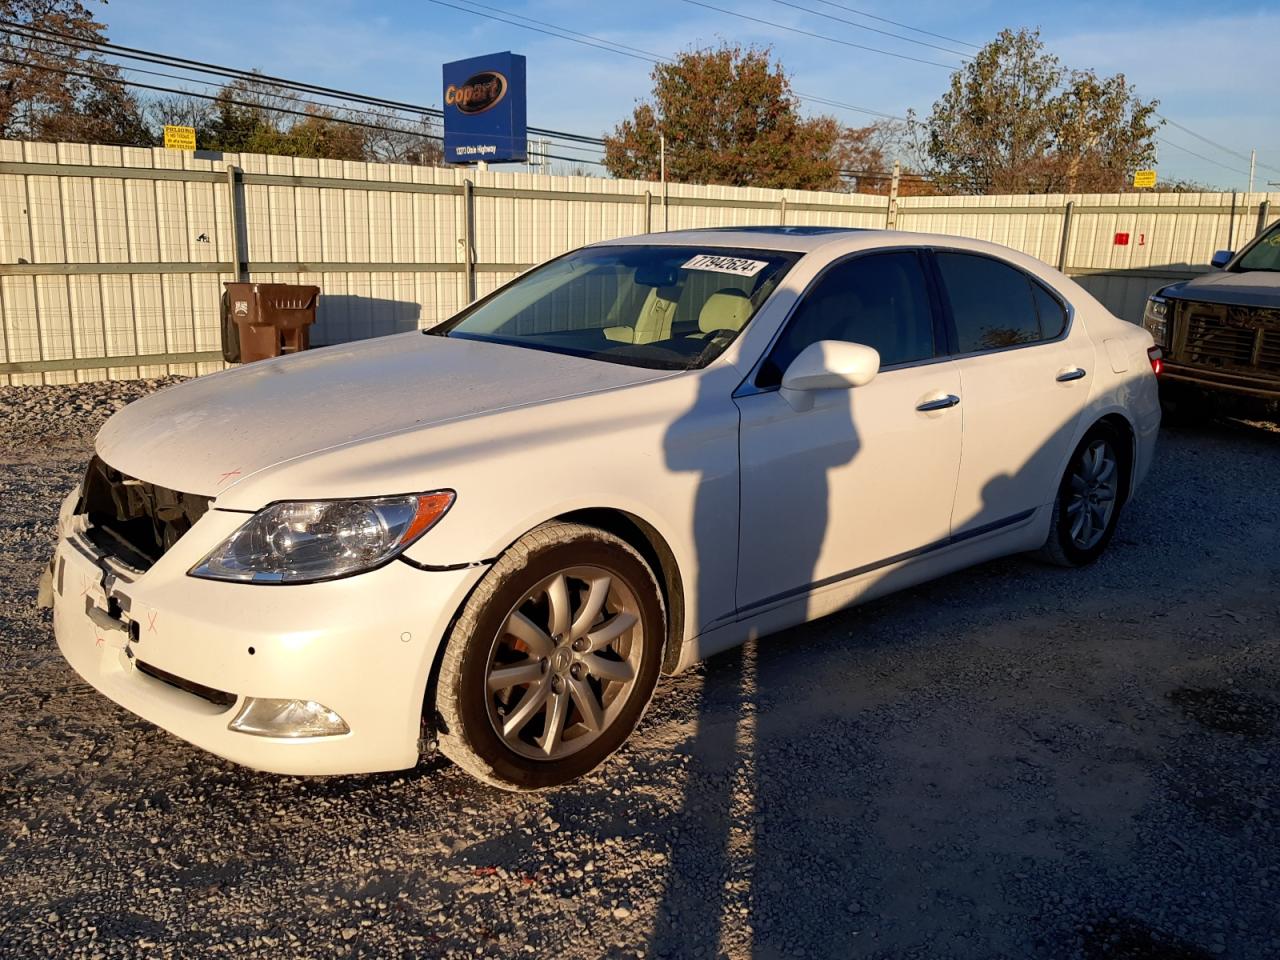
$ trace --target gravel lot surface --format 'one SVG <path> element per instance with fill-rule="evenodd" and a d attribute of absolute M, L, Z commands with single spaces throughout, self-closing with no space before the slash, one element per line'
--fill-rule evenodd
<path fill-rule="evenodd" d="M 1233 421 L 1165 432 L 1156 467 L 1103 561 L 1087 571 L 1062 571 L 1019 558 L 989 564 L 784 634 L 664 682 L 640 732 L 617 759 L 576 787 L 525 797 L 492 792 L 441 761 L 399 774 L 310 781 L 251 773 L 202 753 L 119 709 L 78 680 L 56 651 L 48 615 L 33 608 L 36 579 L 51 549 L 56 503 L 78 476 L 102 418 L 152 383 L 0 390 L 0 956 L 568 956 L 979 958 L 1277 958 L 1280 945 L 1280 430 Z"/>

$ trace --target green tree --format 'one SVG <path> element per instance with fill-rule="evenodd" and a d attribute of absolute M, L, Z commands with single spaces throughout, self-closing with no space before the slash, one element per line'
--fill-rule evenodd
<path fill-rule="evenodd" d="M 654 68 L 652 98 L 637 105 L 631 117 L 622 121 L 605 140 L 605 166 L 615 177 L 651 180 L 659 178 L 659 136 L 666 135 L 667 178 L 674 182 L 803 189 L 835 189 L 840 183 L 839 164 L 834 151 L 842 129 L 831 117 L 801 118 L 799 104 L 780 65 L 771 62 L 770 50 L 724 45 L 718 48 L 686 52 Z"/>
<path fill-rule="evenodd" d="M 1062 192 L 1104 192 L 1124 190 L 1133 171 L 1154 161 L 1154 135 L 1159 123 L 1154 115 L 1158 101 L 1142 101 L 1122 74 L 1101 79 L 1091 70 L 1066 70 L 1057 58 L 1045 52 L 1037 30 L 1005 30 L 951 78 L 949 90 L 935 103 L 928 119 L 922 123 L 924 149 L 937 179 L 954 190 L 995 193 Z"/>
<path fill-rule="evenodd" d="M 150 145 L 152 140 L 138 103 L 122 81 L 119 69 L 96 53 L 69 46 L 58 38 L 89 44 L 106 41 L 105 28 L 79 0 L 0 0 L 0 20 L 13 26 L 0 35 L 0 138 Z"/>

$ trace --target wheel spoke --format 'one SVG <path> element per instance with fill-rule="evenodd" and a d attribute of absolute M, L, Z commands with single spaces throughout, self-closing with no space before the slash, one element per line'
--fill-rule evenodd
<path fill-rule="evenodd" d="M 1084 498 L 1076 497 L 1067 505 L 1067 511 L 1068 515 L 1077 515 L 1085 503 Z"/>
<path fill-rule="evenodd" d="M 1080 510 L 1072 524 L 1071 531 L 1071 536 L 1074 541 L 1081 542 L 1085 526 L 1088 521 L 1088 510 Z"/>
<path fill-rule="evenodd" d="M 1103 457 L 1101 464 L 1101 468 L 1096 478 L 1096 483 L 1100 484 L 1106 484 L 1115 472 L 1116 464 L 1114 460 L 1109 457 Z"/>
<path fill-rule="evenodd" d="M 558 574 L 547 586 L 547 597 L 550 610 L 550 628 L 552 636 L 558 638 L 563 636 L 569 631 L 571 620 L 571 608 L 566 577 L 562 574 Z"/>
<path fill-rule="evenodd" d="M 1097 500 L 1101 502 L 1112 502 L 1115 498 L 1115 492 L 1111 489 L 1107 487 L 1103 487 L 1097 491 L 1095 495 Z"/>
<path fill-rule="evenodd" d="M 555 646 L 547 634 L 522 613 L 515 611 L 510 616 L 504 628 L 504 632 L 517 638 L 527 646 L 534 656 L 543 658 L 551 656 Z"/>
<path fill-rule="evenodd" d="M 628 662 L 611 660 L 594 653 L 584 657 L 582 661 L 588 671 L 594 676 L 602 680 L 606 680 L 623 682 L 631 680 L 634 675 L 634 671 Z"/>
<path fill-rule="evenodd" d="M 514 664 L 498 667 L 491 670 L 488 679 L 488 687 L 491 692 L 496 692 L 508 689 L 519 684 L 535 682 L 541 679 L 543 674 L 542 664 L 539 659 L 528 658 Z"/>
<path fill-rule="evenodd" d="M 1074 472 L 1071 477 L 1071 483 L 1074 494 L 1082 494 L 1088 489 L 1088 481 L 1083 472 Z"/>
<path fill-rule="evenodd" d="M 582 715 L 584 724 L 593 732 L 599 732 L 603 727 L 603 712 L 601 706 L 589 684 L 582 680 L 570 678 L 569 687 L 573 700 Z"/>
<path fill-rule="evenodd" d="M 563 688 L 559 691 L 551 693 L 547 709 L 545 730 L 538 742 L 541 749 L 546 756 L 551 756 L 560 744 L 569 705 L 569 695 Z"/>
<path fill-rule="evenodd" d="M 596 652 L 612 643 L 633 627 L 637 622 L 636 616 L 626 612 L 620 612 L 593 631 L 588 636 L 590 651 Z"/>
<path fill-rule="evenodd" d="M 549 680 L 528 688 L 514 713 L 507 717 L 503 723 L 503 735 L 508 738 L 513 737 L 521 731 L 538 711 L 544 708 L 551 689 Z"/>
<path fill-rule="evenodd" d="M 569 638 L 575 640 L 586 635 L 591 627 L 602 612 L 612 584 L 612 579 L 608 576 L 602 576 L 591 582 L 588 595 L 570 631 Z"/>

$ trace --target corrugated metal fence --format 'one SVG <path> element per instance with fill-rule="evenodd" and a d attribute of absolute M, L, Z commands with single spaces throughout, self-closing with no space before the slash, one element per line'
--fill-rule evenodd
<path fill-rule="evenodd" d="M 583 243 L 663 229 L 776 223 L 907 229 L 988 238 L 1065 267 L 1116 312 L 1135 320 L 1150 289 L 1201 270 L 1214 250 L 1248 239 L 1269 216 L 1265 193 L 1236 198 L 1217 194 L 910 198 L 670 184 L 664 204 L 661 186 L 642 182 L 231 154 L 213 160 L 161 149 L 0 141 L 0 383 L 32 383 L 204 373 L 221 368 L 219 305 L 224 280 L 318 283 L 323 292 L 313 343 L 332 343 L 429 326 L 532 265 Z M 1130 234 L 1127 247 L 1113 243 L 1117 232 Z"/>

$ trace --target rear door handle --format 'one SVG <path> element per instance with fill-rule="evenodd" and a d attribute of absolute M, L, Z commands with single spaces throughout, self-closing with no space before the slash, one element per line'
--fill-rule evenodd
<path fill-rule="evenodd" d="M 952 393 L 948 395 L 925 401 L 917 405 L 916 410 L 923 412 L 937 411 L 956 406 L 960 403 L 960 398 Z"/>
<path fill-rule="evenodd" d="M 1082 379 L 1087 375 L 1085 369 L 1078 367 L 1061 370 L 1056 377 L 1057 382 L 1068 382 Z"/>

